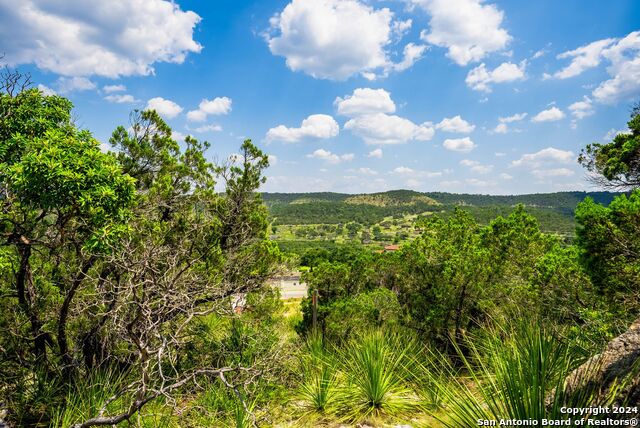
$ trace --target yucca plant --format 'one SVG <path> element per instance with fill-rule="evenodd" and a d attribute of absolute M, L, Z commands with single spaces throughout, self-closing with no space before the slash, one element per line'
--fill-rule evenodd
<path fill-rule="evenodd" d="M 477 426 L 479 419 L 488 420 L 513 419 L 523 420 L 566 419 L 567 415 L 560 412 L 562 406 L 585 407 L 592 405 L 606 405 L 613 397 L 613 393 L 603 397 L 599 396 L 597 386 L 585 382 L 584 387 L 570 391 L 564 381 L 566 377 L 585 360 L 585 352 L 571 343 L 560 340 L 533 320 L 521 319 L 509 328 L 492 327 L 484 338 L 470 339 L 466 345 L 468 356 L 458 350 L 466 376 L 462 376 L 444 357 L 439 358 L 450 374 L 448 380 L 434 379 L 443 399 L 446 412 L 437 412 L 433 415 L 445 426 L 458 428 Z M 586 379 L 592 373 L 588 367 L 583 373 Z"/>
<path fill-rule="evenodd" d="M 314 413 L 321 414 L 330 414 L 333 410 L 338 389 L 338 375 L 337 364 L 334 357 L 324 346 L 322 336 L 316 333 L 312 333 L 306 340 L 306 352 L 302 355 L 300 363 L 302 371 L 302 380 L 297 397 L 302 403 L 304 410 L 303 412 L 307 415 Z"/>
<path fill-rule="evenodd" d="M 405 414 L 418 406 L 419 398 L 408 386 L 410 382 L 408 375 L 413 360 L 411 356 L 416 348 L 412 341 L 401 335 L 379 331 L 373 331 L 353 340 L 343 349 L 341 357 L 342 367 L 348 383 L 340 395 L 341 412 L 347 419 L 354 420 L 382 415 L 395 416 Z"/>

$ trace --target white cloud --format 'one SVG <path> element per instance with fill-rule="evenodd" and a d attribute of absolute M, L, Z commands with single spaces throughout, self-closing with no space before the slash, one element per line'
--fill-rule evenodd
<path fill-rule="evenodd" d="M 550 162 L 565 163 L 571 163 L 575 161 L 575 157 L 574 152 L 557 149 L 552 147 L 548 147 L 537 152 L 523 155 L 520 159 L 511 162 L 511 166 L 517 167 L 520 166 L 528 166 L 537 168 L 544 164 Z"/>
<path fill-rule="evenodd" d="M 484 63 L 469 71 L 465 80 L 467 86 L 474 90 L 486 92 L 491 92 L 491 84 L 510 82 L 525 79 L 525 74 L 526 62 L 524 61 L 518 65 L 510 62 L 506 62 L 501 64 L 493 70 L 487 70 Z"/>
<path fill-rule="evenodd" d="M 400 167 L 396 167 L 392 172 L 392 173 L 397 174 L 413 174 L 415 171 L 412 169 L 408 167 L 402 166 L 398 166 Z"/>
<path fill-rule="evenodd" d="M 194 122 L 202 122 L 206 120 L 208 115 L 226 115 L 231 111 L 232 105 L 232 100 L 227 97 L 217 97 L 212 100 L 204 99 L 200 102 L 198 109 L 187 112 L 187 120 Z"/>
<path fill-rule="evenodd" d="M 278 157 L 275 155 L 268 155 L 268 161 L 270 165 L 271 166 L 275 166 L 278 162 Z"/>
<path fill-rule="evenodd" d="M 464 153 L 467 153 L 473 150 L 477 145 L 468 137 L 464 138 L 456 139 L 446 139 L 443 144 L 443 147 L 448 150 L 453 151 Z"/>
<path fill-rule="evenodd" d="M 383 157 L 383 153 L 382 149 L 378 148 L 373 150 L 368 153 L 367 157 L 380 159 Z"/>
<path fill-rule="evenodd" d="M 106 93 L 122 92 L 126 91 L 126 86 L 125 86 L 121 84 L 116 84 L 118 85 L 107 85 L 103 86 L 102 90 Z"/>
<path fill-rule="evenodd" d="M 535 123 L 556 121 L 560 120 L 566 116 L 563 111 L 554 106 L 548 109 L 544 110 L 540 112 L 530 120 Z"/>
<path fill-rule="evenodd" d="M 361 167 L 356 170 L 359 174 L 372 176 L 374 175 L 378 175 L 378 172 L 370 168 L 366 167 Z"/>
<path fill-rule="evenodd" d="M 451 118 L 446 118 L 436 125 L 435 126 L 436 129 L 446 132 L 459 133 L 470 133 L 475 129 L 475 125 L 473 125 L 462 119 L 460 115 L 458 115 Z"/>
<path fill-rule="evenodd" d="M 438 171 L 433 171 L 415 170 L 411 168 L 403 166 L 399 166 L 390 171 L 390 174 L 402 176 L 411 176 L 415 178 L 428 178 L 426 179 L 434 178 L 442 176 L 442 172 Z"/>
<path fill-rule="evenodd" d="M 201 19 L 195 12 L 181 10 L 175 2 L 163 0 L 115 0 L 100 2 L 79 0 L 55 1 L 22 0 L 18 2 L 10 0 L 0 0 L 0 51 L 6 53 L 6 59 L 12 65 L 34 63 L 38 68 L 66 76 L 86 76 L 97 75 L 114 78 L 121 76 L 154 74 L 153 64 L 159 62 L 182 63 L 189 52 L 199 52 L 202 47 L 193 40 L 193 29 Z"/>
<path fill-rule="evenodd" d="M 56 86 L 59 92 L 64 94 L 76 91 L 94 90 L 97 86 L 90 80 L 84 77 L 60 77 L 56 82 Z"/>
<path fill-rule="evenodd" d="M 493 130 L 494 133 L 501 134 L 506 134 L 508 131 L 508 125 L 505 123 L 499 123 Z"/>
<path fill-rule="evenodd" d="M 538 178 L 544 179 L 542 178 L 561 177 L 567 177 L 571 176 L 575 174 L 575 172 L 567 168 L 558 168 L 554 169 L 535 169 L 530 172 Z"/>
<path fill-rule="evenodd" d="M 435 132 L 431 123 L 428 122 L 418 125 L 407 119 L 397 116 L 380 113 L 356 117 L 346 122 L 344 128 L 349 130 L 354 134 L 360 137 L 368 144 L 401 144 L 412 140 L 425 141 L 430 140 L 433 136 Z"/>
<path fill-rule="evenodd" d="M 175 118 L 177 116 L 183 111 L 183 108 L 174 102 L 170 100 L 159 97 L 154 97 L 148 101 L 145 110 L 154 110 L 162 116 L 169 119 Z"/>
<path fill-rule="evenodd" d="M 506 173 L 501 173 L 500 175 L 499 173 L 499 178 L 501 178 L 503 180 L 510 180 L 514 177 Z"/>
<path fill-rule="evenodd" d="M 203 125 L 192 130 L 199 133 L 214 132 L 219 132 L 223 130 L 222 126 L 215 124 L 211 124 L 207 125 Z"/>
<path fill-rule="evenodd" d="M 563 69 L 553 74 L 553 77 L 560 79 L 564 79 L 576 76 L 588 69 L 600 65 L 602 51 L 607 47 L 613 43 L 615 39 L 610 38 L 593 42 L 589 44 L 567 52 L 557 55 L 558 59 L 572 58 L 569 65 Z"/>
<path fill-rule="evenodd" d="M 502 157 L 506 156 L 506 153 L 502 152 L 496 152 L 493 154 L 497 157 Z"/>
<path fill-rule="evenodd" d="M 546 50 L 545 49 L 541 49 L 541 50 L 536 51 L 531 58 L 533 59 L 537 59 L 545 55 L 546 54 Z"/>
<path fill-rule="evenodd" d="M 37 88 L 46 96 L 48 96 L 57 95 L 56 91 L 42 84 L 38 84 Z"/>
<path fill-rule="evenodd" d="M 404 48 L 403 53 L 403 57 L 402 61 L 392 66 L 395 71 L 403 71 L 413 66 L 414 63 L 420 59 L 428 48 L 426 45 L 419 45 L 412 43 L 408 43 Z"/>
<path fill-rule="evenodd" d="M 613 38 L 599 40 L 561 54 L 557 58 L 573 58 L 568 66 L 552 75 L 546 75 L 547 78 L 552 77 L 561 79 L 576 76 L 588 69 L 599 66 L 606 59 L 610 65 L 605 69 L 611 78 L 600 83 L 592 92 L 594 100 L 601 103 L 612 104 L 622 101 L 632 99 L 640 94 L 640 31 L 634 31 L 622 38 L 617 39 Z"/>
<path fill-rule="evenodd" d="M 506 124 L 520 121 L 524 119 L 527 115 L 527 113 L 518 113 L 520 114 L 515 114 L 511 116 L 503 117 L 498 117 L 499 124 L 494 128 L 492 132 L 500 134 L 506 134 L 509 130 L 509 126 Z"/>
<path fill-rule="evenodd" d="M 271 18 L 271 34 L 266 37 L 272 54 L 286 57 L 286 65 L 293 71 L 302 71 L 316 78 L 336 80 L 344 80 L 356 73 L 372 73 L 390 66 L 386 50 L 392 36 L 392 13 L 388 8 L 376 9 L 357 0 L 292 0 L 282 11 Z"/>
<path fill-rule="evenodd" d="M 353 117 L 366 114 L 383 113 L 391 113 L 395 112 L 396 108 L 395 104 L 391 98 L 390 93 L 383 89 L 359 88 L 354 90 L 352 95 L 348 95 L 343 98 L 337 97 L 334 102 L 334 106 L 336 106 L 338 115 L 341 115 Z"/>
<path fill-rule="evenodd" d="M 477 161 L 469 160 L 470 159 L 465 159 L 461 161 L 460 160 L 460 164 L 469 168 L 472 172 L 480 174 L 487 174 L 493 170 L 493 165 L 484 165 Z"/>
<path fill-rule="evenodd" d="M 607 68 L 607 72 L 612 78 L 603 82 L 594 90 L 592 94 L 597 101 L 602 103 L 611 104 L 624 100 L 632 99 L 640 94 L 640 31 L 636 31 L 629 34 L 610 47 L 602 51 L 602 56 L 610 61 L 611 65 Z"/>
<path fill-rule="evenodd" d="M 494 4 L 487 4 L 480 0 L 413 0 L 414 4 L 419 5 L 431 15 L 430 23 L 430 31 L 423 31 L 420 38 L 431 44 L 448 49 L 447 56 L 460 65 L 466 65 L 471 62 L 479 61 L 489 53 L 502 50 L 507 46 L 511 38 L 507 31 L 501 27 L 504 15 Z"/>
<path fill-rule="evenodd" d="M 182 133 L 178 131 L 172 130 L 171 135 L 172 138 L 177 141 L 184 141 L 188 135 Z"/>
<path fill-rule="evenodd" d="M 614 128 L 610 128 L 607 132 L 603 137 L 603 141 L 609 142 L 613 140 L 617 135 L 622 133 L 625 134 L 630 133 L 629 129 L 618 130 Z"/>
<path fill-rule="evenodd" d="M 486 187 L 491 186 L 495 184 L 494 182 L 490 181 L 481 180 L 476 178 L 470 178 L 465 180 L 466 184 L 478 187 Z"/>
<path fill-rule="evenodd" d="M 104 99 L 110 102 L 115 103 L 126 103 L 131 104 L 139 101 L 129 94 L 111 94 L 106 96 L 105 95 Z"/>
<path fill-rule="evenodd" d="M 268 141 L 272 141 L 276 140 L 291 143 L 297 142 L 305 138 L 312 138 L 325 139 L 337 136 L 339 132 L 339 126 L 335 120 L 331 116 L 323 114 L 314 114 L 303 120 L 300 127 L 296 128 L 290 128 L 282 125 L 269 129 L 266 136 Z"/>
<path fill-rule="evenodd" d="M 335 154 L 327 150 L 321 148 L 321 149 L 316 150 L 311 154 L 306 157 L 319 159 L 324 161 L 330 164 L 336 164 L 353 160 L 355 156 L 353 153 L 351 153 L 340 155 Z"/>
<path fill-rule="evenodd" d="M 593 114 L 594 112 L 592 102 L 589 98 L 585 96 L 582 101 L 574 102 L 576 103 L 571 104 L 568 108 L 573 116 L 577 119 L 582 119 Z"/>
<path fill-rule="evenodd" d="M 510 123 L 520 121 L 524 119 L 527 115 L 527 113 L 518 113 L 520 114 L 515 114 L 511 116 L 505 117 L 499 117 L 499 122 L 502 123 Z"/>

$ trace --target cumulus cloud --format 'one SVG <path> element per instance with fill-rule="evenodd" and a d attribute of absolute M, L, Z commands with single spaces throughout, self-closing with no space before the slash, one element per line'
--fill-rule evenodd
<path fill-rule="evenodd" d="M 442 172 L 438 171 L 415 170 L 411 168 L 404 166 L 399 166 L 390 171 L 390 174 L 402 176 L 410 176 L 416 178 L 434 178 L 442 176 Z"/>
<path fill-rule="evenodd" d="M 640 94 L 640 31 L 636 31 L 631 33 L 610 47 L 602 51 L 602 56 L 610 61 L 611 65 L 606 69 L 611 78 L 601 83 L 592 93 L 593 97 L 599 102 L 611 104 L 624 100 L 632 99 Z"/>
<path fill-rule="evenodd" d="M 138 102 L 140 100 L 135 99 L 132 95 L 128 94 L 112 94 L 105 96 L 104 99 L 112 103 L 130 104 Z"/>
<path fill-rule="evenodd" d="M 636 97 L 640 94 L 640 31 L 634 31 L 622 38 L 611 38 L 596 41 L 570 51 L 558 55 L 559 59 L 571 58 L 570 65 L 551 75 L 545 77 L 566 78 L 576 76 L 588 69 L 599 66 L 603 61 L 607 61 L 610 65 L 605 69 L 611 78 L 600 83 L 592 92 L 593 99 L 600 103 L 613 104 Z"/>
<path fill-rule="evenodd" d="M 394 115 L 390 115 L 382 113 L 376 113 L 355 117 L 346 122 L 344 128 L 350 130 L 353 134 L 362 138 L 366 144 L 373 144 L 384 145 L 393 144 L 401 144 L 412 140 L 425 141 L 430 140 L 433 136 L 435 132 L 430 122 L 424 122 L 420 126 L 407 119 Z"/>
<path fill-rule="evenodd" d="M 543 178 L 562 177 L 567 177 L 572 176 L 576 173 L 574 171 L 567 168 L 557 168 L 553 169 L 535 169 L 530 172 L 538 178 L 543 179 Z"/>
<path fill-rule="evenodd" d="M 383 157 L 383 153 L 382 149 L 378 148 L 373 150 L 368 153 L 367 157 L 380 159 Z"/>
<path fill-rule="evenodd" d="M 412 43 L 408 43 L 404 48 L 403 53 L 403 57 L 402 61 L 398 63 L 393 65 L 393 70 L 398 71 L 403 71 L 411 67 L 422 57 L 424 53 L 428 48 L 426 45 L 420 45 Z"/>
<path fill-rule="evenodd" d="M 420 6 L 430 14 L 430 30 L 421 32 L 421 37 L 425 42 L 448 49 L 447 56 L 460 65 L 464 66 L 470 63 L 479 61 L 490 53 L 503 50 L 512 38 L 502 26 L 504 14 L 495 4 L 487 4 L 480 0 L 412 0 L 413 4 Z"/>
<path fill-rule="evenodd" d="M 588 69 L 598 66 L 602 59 L 601 55 L 603 50 L 616 40 L 612 38 L 608 38 L 590 43 L 587 45 L 557 55 L 557 59 L 565 59 L 570 58 L 571 60 L 570 64 L 552 75 L 553 78 L 564 79 L 576 76 Z"/>
<path fill-rule="evenodd" d="M 514 177 L 506 173 L 501 173 L 500 175 L 499 173 L 499 178 L 501 178 L 503 180 L 510 180 Z"/>
<path fill-rule="evenodd" d="M 187 120 L 194 122 L 202 122 L 206 120 L 209 115 L 226 115 L 231 111 L 232 105 L 232 100 L 227 97 L 217 97 L 212 100 L 204 99 L 200 102 L 198 109 L 189 111 L 187 114 Z"/>
<path fill-rule="evenodd" d="M 303 120 L 300 127 L 288 127 L 281 125 L 268 130 L 266 137 L 267 141 L 282 141 L 288 143 L 294 143 L 306 138 L 310 138 L 325 139 L 337 136 L 339 132 L 339 126 L 335 120 L 331 116 L 323 114 L 314 114 Z"/>
<path fill-rule="evenodd" d="M 390 93 L 383 89 L 358 88 L 353 91 L 352 95 L 348 95 L 343 98 L 337 97 L 334 102 L 338 114 L 351 117 L 367 114 L 382 113 L 391 113 L 395 112 L 396 108 L 395 104 L 391 98 Z"/>
<path fill-rule="evenodd" d="M 455 139 L 446 139 L 443 143 L 443 147 L 448 150 L 463 153 L 467 153 L 473 150 L 477 145 L 468 137 L 463 138 Z"/>
<path fill-rule="evenodd" d="M 115 0 L 104 2 L 73 0 L 62 2 L 27 0 L 20 1 L 0 0 L 0 50 L 6 54 L 5 60 L 11 65 L 24 64 L 35 64 L 38 68 L 66 76 L 85 76 L 98 75 L 112 78 L 134 75 L 148 75 L 154 72 L 153 64 L 159 62 L 182 63 L 190 52 L 199 53 L 202 46 L 193 40 L 193 31 L 200 18 L 195 12 L 182 10 L 175 2 L 164 0 Z"/>
<path fill-rule="evenodd" d="M 475 125 L 473 125 L 460 117 L 462 116 L 458 115 L 451 118 L 446 118 L 434 126 L 437 129 L 445 132 L 460 133 L 470 133 L 475 129 Z"/>
<path fill-rule="evenodd" d="M 519 64 L 515 64 L 510 62 L 506 62 L 501 64 L 493 70 L 488 70 L 484 63 L 469 71 L 465 80 L 467 86 L 474 90 L 486 92 L 491 92 L 491 84 L 510 82 L 525 79 L 525 74 L 526 62 L 524 61 Z"/>
<path fill-rule="evenodd" d="M 499 122 L 502 123 L 510 123 L 520 121 L 524 119 L 527 115 L 527 113 L 518 113 L 511 116 L 505 117 L 499 117 Z"/>
<path fill-rule="evenodd" d="M 557 121 L 563 119 L 565 116 L 565 112 L 554 106 L 540 112 L 530 120 L 535 123 Z"/>
<path fill-rule="evenodd" d="M 556 163 L 571 163 L 575 161 L 575 157 L 574 152 L 557 149 L 552 147 L 548 147 L 535 153 L 525 154 L 520 158 L 511 162 L 511 166 L 517 167 L 522 166 L 527 166 L 537 168 L 549 162 Z"/>
<path fill-rule="evenodd" d="M 96 88 L 96 85 L 90 80 L 84 77 L 60 77 L 55 84 L 58 91 L 59 92 L 64 94 L 76 91 L 81 91 L 92 90 Z"/>
<path fill-rule="evenodd" d="M 573 116 L 577 119 L 581 119 L 588 116 L 593 115 L 594 111 L 591 99 L 585 96 L 582 101 L 578 101 L 570 105 L 568 108 Z"/>
<path fill-rule="evenodd" d="M 472 172 L 480 174 L 487 174 L 493 170 L 493 165 L 484 165 L 477 161 L 465 159 L 461 161 L 460 160 L 460 164 L 469 168 Z"/>
<path fill-rule="evenodd" d="M 107 85 L 103 86 L 102 90 L 107 94 L 117 92 L 122 92 L 126 91 L 126 86 L 125 86 L 121 84 L 116 84 L 118 85 Z"/>
<path fill-rule="evenodd" d="M 50 96 L 58 94 L 55 91 L 47 86 L 42 84 L 38 84 L 37 88 L 46 96 Z"/>
<path fill-rule="evenodd" d="M 392 172 L 392 173 L 397 174 L 410 174 L 414 173 L 414 170 L 411 168 L 403 166 L 398 166 L 400 167 L 396 167 Z"/>
<path fill-rule="evenodd" d="M 518 113 L 511 116 L 505 117 L 498 117 L 499 124 L 493 129 L 493 133 L 506 134 L 509 130 L 508 123 L 518 122 L 524 119 L 527 115 L 527 113 Z"/>
<path fill-rule="evenodd" d="M 313 158 L 322 160 L 330 164 L 336 164 L 353 160 L 355 156 L 353 153 L 349 153 L 341 155 L 334 154 L 330 151 L 321 148 L 316 150 L 312 153 L 306 156 L 309 158 Z"/>
<path fill-rule="evenodd" d="M 145 110 L 154 110 L 162 116 L 169 119 L 175 118 L 177 116 L 183 111 L 183 108 L 174 102 L 170 100 L 159 97 L 154 97 L 148 101 Z"/>
<path fill-rule="evenodd" d="M 194 131 L 199 133 L 214 132 L 219 132 L 223 130 L 222 126 L 221 126 L 217 124 L 208 124 L 210 125 L 205 125 L 197 127 L 193 129 Z"/>
<path fill-rule="evenodd" d="M 378 175 L 378 172 L 370 168 L 366 167 L 361 167 L 356 170 L 356 172 L 363 175 L 367 175 L 371 176 Z"/>
<path fill-rule="evenodd" d="M 376 9 L 357 0 L 292 0 L 282 11 L 271 18 L 271 34 L 266 36 L 269 47 L 273 54 L 285 57 L 287 66 L 294 71 L 301 71 L 317 78 L 336 80 L 344 80 L 357 73 L 368 73 L 375 77 L 375 72 L 391 66 L 386 49 L 391 42 L 394 25 L 392 21 L 393 13 L 387 8 Z M 406 27 L 399 30 L 406 31 Z"/>

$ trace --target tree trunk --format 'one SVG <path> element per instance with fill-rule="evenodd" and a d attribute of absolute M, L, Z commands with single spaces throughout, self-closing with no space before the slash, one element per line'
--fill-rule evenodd
<path fill-rule="evenodd" d="M 566 379 L 568 391 L 574 391 L 582 388 L 596 386 L 599 391 L 599 398 L 605 397 L 617 383 L 619 386 L 622 381 L 623 388 L 616 395 L 616 403 L 631 406 L 640 406 L 640 317 L 632 323 L 627 331 L 609 342 L 603 352 L 594 356 L 571 373 Z"/>

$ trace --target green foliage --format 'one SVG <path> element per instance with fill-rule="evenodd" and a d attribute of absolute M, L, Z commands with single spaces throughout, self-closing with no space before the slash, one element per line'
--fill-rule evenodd
<path fill-rule="evenodd" d="M 592 173 L 597 174 L 596 182 L 601 185 L 621 189 L 632 189 L 640 187 L 640 105 L 636 105 L 628 123 L 629 133 L 618 133 L 610 143 L 603 144 L 595 143 L 587 145 L 580 155 L 579 162 Z"/>
<path fill-rule="evenodd" d="M 458 352 L 468 376 L 461 375 L 454 366 L 448 365 L 449 377 L 444 381 L 440 376 L 433 379 L 439 390 L 447 412 L 436 410 L 434 414 L 443 425 L 450 427 L 466 427 L 477 426 L 478 419 L 487 420 L 513 419 L 518 420 L 534 420 L 541 424 L 542 419 L 564 420 L 569 416 L 560 410 L 564 406 L 583 408 L 609 404 L 613 395 L 599 397 L 598 385 L 588 384 L 589 374 L 598 368 L 590 367 L 573 387 L 564 382 L 566 377 L 585 360 L 587 353 L 574 343 L 559 339 L 533 317 L 526 318 L 521 315 L 504 327 L 493 326 L 481 337 L 468 338 L 466 345 L 468 352 L 463 353 L 458 347 Z M 438 361 L 439 367 L 431 367 L 427 370 L 439 371 L 445 358 L 441 357 L 433 360 Z"/>
<path fill-rule="evenodd" d="M 640 296 L 638 292 L 640 285 L 640 232 L 640 190 L 636 190 L 628 197 L 624 195 L 618 197 L 607 207 L 597 204 L 592 199 L 587 199 L 579 205 L 576 213 L 577 229 L 577 244 L 581 249 L 582 261 L 593 282 L 605 300 L 618 306 L 622 316 L 625 312 L 632 317 L 640 308 Z"/>
<path fill-rule="evenodd" d="M 407 387 L 407 369 L 415 350 L 415 345 L 404 337 L 394 334 L 384 333 L 378 330 L 363 335 L 354 340 L 343 350 L 342 357 L 343 369 L 347 377 L 347 386 L 339 400 L 342 411 L 349 420 L 355 421 L 372 416 L 389 415 L 401 415 L 415 410 L 418 404 L 417 398 L 411 389 Z"/>
<path fill-rule="evenodd" d="M 300 382 L 299 391 L 296 398 L 300 399 L 303 405 L 303 416 L 308 417 L 317 414 L 333 414 L 336 410 L 336 398 L 339 392 L 337 363 L 334 356 L 330 352 L 326 350 L 321 335 L 312 332 L 305 340 L 305 347 L 300 358 L 300 364 L 302 377 Z"/>

